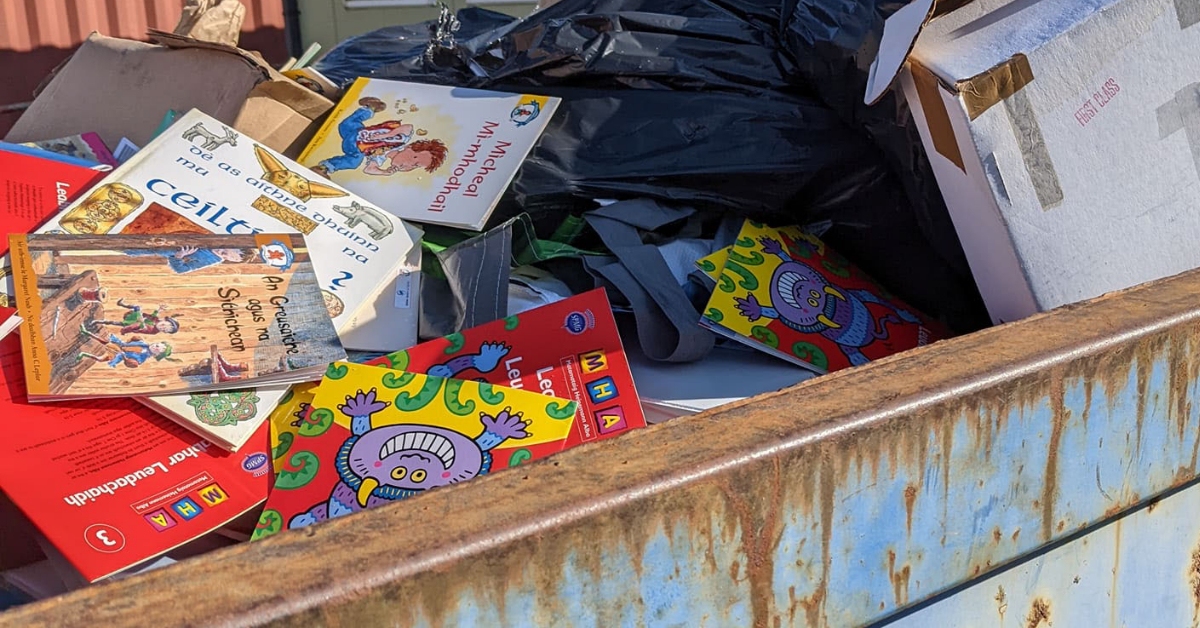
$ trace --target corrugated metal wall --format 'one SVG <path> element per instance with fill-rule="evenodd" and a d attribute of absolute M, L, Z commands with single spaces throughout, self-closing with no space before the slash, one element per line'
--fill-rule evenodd
<path fill-rule="evenodd" d="M 0 138 L 20 114 L 16 111 L 4 111 L 5 106 L 29 101 L 38 83 L 93 31 L 112 36 L 142 39 L 147 28 L 173 29 L 178 20 L 185 0 L 0 0 Z M 283 0 L 241 0 L 247 9 L 241 41 L 242 47 L 260 52 L 270 61 L 278 63 L 287 58 L 284 34 Z"/>

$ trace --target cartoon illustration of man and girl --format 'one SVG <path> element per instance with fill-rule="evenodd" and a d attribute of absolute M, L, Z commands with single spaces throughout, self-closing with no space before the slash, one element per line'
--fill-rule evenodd
<path fill-rule="evenodd" d="M 87 326 L 81 324 L 80 333 L 100 342 L 106 348 L 112 348 L 115 353 L 111 358 L 81 350 L 76 357 L 76 362 L 88 359 L 98 362 L 106 362 L 110 368 L 116 368 L 119 364 L 128 368 L 137 368 L 152 358 L 157 361 L 167 360 L 175 362 L 180 361 L 171 357 L 172 347 L 168 342 L 159 342 L 147 343 L 139 336 L 133 336 L 127 342 L 113 333 L 106 339 L 90 331 Z"/>
<path fill-rule="evenodd" d="M 122 335 L 133 334 L 155 335 L 160 333 L 167 334 L 177 334 L 181 327 L 176 319 L 166 315 L 168 305 L 161 305 L 151 313 L 145 313 L 140 305 L 128 305 L 118 298 L 117 305 L 127 310 L 121 320 L 93 320 L 80 326 L 81 335 L 97 340 L 107 348 L 111 346 L 115 351 L 115 355 L 111 358 L 81 350 L 76 357 L 76 362 L 89 359 L 99 362 L 106 362 L 111 369 L 123 364 L 127 368 L 136 368 L 152 358 L 158 361 L 166 359 L 176 361 L 170 358 L 172 347 L 168 342 L 147 343 L 140 335 L 133 335 L 126 341 L 115 333 L 110 333 L 106 339 L 96 333 L 107 327 L 119 327 L 118 333 Z"/>
<path fill-rule="evenodd" d="M 221 263 L 247 263 L 252 262 L 256 259 L 258 252 L 252 249 L 222 248 L 203 249 L 192 246 L 185 246 L 176 251 L 170 251 L 161 249 L 127 250 L 123 252 L 129 256 L 157 256 L 164 257 L 171 269 L 180 274 L 184 274 Z"/>
<path fill-rule="evenodd" d="M 434 139 L 412 141 L 415 132 L 412 124 L 406 124 L 399 120 L 388 120 L 367 126 L 367 121 L 387 108 L 382 100 L 372 97 L 365 97 L 359 100 L 359 108 L 337 125 L 342 144 L 342 154 L 323 160 L 311 170 L 328 179 L 333 172 L 358 169 L 362 165 L 364 174 L 386 176 L 399 172 L 407 172 L 422 168 L 432 174 L 446 161 L 448 150 L 442 140 Z"/>
<path fill-rule="evenodd" d="M 115 326 L 120 328 L 119 333 L 123 335 L 133 333 L 152 335 L 161 333 L 174 334 L 178 332 L 181 327 L 175 318 L 165 315 L 168 305 L 161 305 L 151 313 L 145 313 L 140 305 L 126 305 L 123 300 L 117 299 L 117 305 L 128 310 L 121 320 L 92 320 L 88 326 L 95 331 L 100 331 L 105 326 Z"/>

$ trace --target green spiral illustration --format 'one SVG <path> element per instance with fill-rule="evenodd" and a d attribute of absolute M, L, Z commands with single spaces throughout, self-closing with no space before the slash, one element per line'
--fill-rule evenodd
<path fill-rule="evenodd" d="M 512 468 L 528 461 L 533 457 L 529 449 L 521 448 L 512 453 L 509 459 L 508 466 Z"/>
<path fill-rule="evenodd" d="M 706 272 L 714 272 L 717 268 L 715 264 L 710 260 L 705 259 L 698 262 L 698 267 L 702 270 Z"/>
<path fill-rule="evenodd" d="M 750 250 L 750 256 L 748 257 L 741 255 L 734 250 L 729 253 L 728 259 L 746 265 L 754 266 L 763 264 L 765 257 L 757 251 Z"/>
<path fill-rule="evenodd" d="M 736 240 L 736 247 L 745 248 L 755 248 L 755 240 L 748 236 L 745 237 L 741 237 Z"/>
<path fill-rule="evenodd" d="M 851 270 L 846 266 L 837 264 L 831 260 L 827 259 L 822 261 L 822 266 L 831 273 L 842 278 L 851 278 Z"/>
<path fill-rule="evenodd" d="M 349 371 L 349 366 L 335 362 L 329 364 L 325 376 L 330 379 L 335 380 L 341 379 L 347 375 Z"/>
<path fill-rule="evenodd" d="M 407 351 L 398 351 L 386 355 L 385 357 L 388 361 L 391 369 L 404 371 L 406 369 L 410 361 L 410 357 Z"/>
<path fill-rule="evenodd" d="M 778 348 L 780 340 L 776 333 L 765 326 L 759 325 L 753 327 L 751 331 L 751 336 L 755 339 L 772 348 Z"/>
<path fill-rule="evenodd" d="M 403 373 L 398 376 L 394 373 L 388 372 L 383 375 L 381 382 L 385 387 L 393 389 L 403 388 L 415 378 L 416 374 L 407 372 Z"/>
<path fill-rule="evenodd" d="M 736 290 L 735 284 L 731 277 L 723 273 L 719 278 L 718 288 L 722 291 L 730 294 Z"/>
<path fill-rule="evenodd" d="M 829 365 L 827 356 L 821 349 L 812 343 L 804 342 L 797 342 L 792 347 L 792 353 L 801 360 L 809 363 L 822 370 L 827 370 Z"/>
<path fill-rule="evenodd" d="M 272 458 L 276 460 L 280 459 L 287 453 L 294 441 L 295 437 L 293 433 L 289 432 L 283 432 L 279 434 L 279 443 L 273 449 L 272 454 Z"/>
<path fill-rule="evenodd" d="M 304 419 L 297 431 L 301 436 L 308 437 L 314 437 L 322 435 L 330 429 L 334 422 L 334 413 L 330 410 L 326 408 L 316 408 Z"/>
<path fill-rule="evenodd" d="M 564 420 L 575 416 L 575 402 L 568 401 L 560 403 L 556 401 L 551 401 L 546 407 L 546 412 L 551 418 L 559 420 Z"/>
<path fill-rule="evenodd" d="M 464 382 L 456 379 L 446 380 L 443 396 L 443 400 L 445 405 L 450 412 L 458 416 L 467 416 L 474 412 L 476 405 L 473 400 L 468 400 L 465 404 L 461 402 L 460 395 Z"/>
<path fill-rule="evenodd" d="M 251 540 L 256 540 L 279 533 L 282 529 L 283 525 L 283 517 L 278 511 L 271 509 L 267 509 L 262 512 L 254 530 L 251 536 Z"/>
<path fill-rule="evenodd" d="M 443 352 L 448 355 L 456 353 L 463 348 L 465 341 L 464 334 L 456 332 L 444 337 L 450 344 Z"/>
<path fill-rule="evenodd" d="M 310 483 L 316 476 L 320 467 L 319 457 L 311 451 L 299 451 L 291 456 L 286 467 L 280 471 L 273 487 L 277 490 L 291 490 L 300 488 Z"/>
<path fill-rule="evenodd" d="M 291 401 L 294 396 L 294 388 L 289 388 L 282 399 L 278 402 L 278 405 L 283 405 L 287 404 Z"/>
<path fill-rule="evenodd" d="M 397 395 L 394 404 L 397 409 L 401 411 L 410 412 L 418 410 L 430 404 L 437 397 L 437 392 L 445 381 L 443 377 L 427 376 L 424 384 L 420 391 L 414 397 L 407 392 L 402 392 Z"/>
<path fill-rule="evenodd" d="M 706 317 L 710 320 L 714 322 L 720 322 L 723 320 L 724 316 L 722 312 L 716 308 L 709 308 Z"/>
<path fill-rule="evenodd" d="M 515 315 L 504 318 L 504 327 L 506 331 L 513 331 L 518 327 L 519 323 L 519 318 Z"/>
<path fill-rule="evenodd" d="M 727 272 L 731 271 L 742 278 L 737 284 L 745 290 L 753 291 L 759 288 L 759 284 L 758 280 L 750 271 L 731 259 L 726 262 L 725 271 Z"/>
<path fill-rule="evenodd" d="M 505 400 L 505 394 L 501 390 L 497 390 L 492 384 L 484 382 L 479 384 L 479 395 L 484 402 L 490 405 L 499 405 Z"/>

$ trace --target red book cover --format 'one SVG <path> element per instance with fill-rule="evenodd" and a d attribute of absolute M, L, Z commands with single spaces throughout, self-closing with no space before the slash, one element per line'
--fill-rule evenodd
<path fill-rule="evenodd" d="M 232 455 L 130 399 L 98 399 L 72 403 L 29 404 L 26 398 L 19 336 L 13 335 L 0 341 L 0 425 L 6 435 L 0 448 L 0 488 L 88 581 L 95 581 L 150 559 L 225 525 L 264 501 L 271 481 L 266 424 L 248 449 Z"/>
<path fill-rule="evenodd" d="M 0 151 L 0 220 L 5 234 L 27 233 L 35 229 L 82 193 L 88 190 L 108 173 L 84 167 L 16 152 Z M 0 256 L 7 253 L 9 244 L 6 238 L 0 244 Z"/>
<path fill-rule="evenodd" d="M 600 288 L 567 299 L 431 341 L 370 361 L 365 364 L 449 378 L 471 379 L 573 400 L 578 404 L 575 424 L 567 442 L 567 448 L 583 443 L 609 438 L 647 425 L 606 293 Z"/>

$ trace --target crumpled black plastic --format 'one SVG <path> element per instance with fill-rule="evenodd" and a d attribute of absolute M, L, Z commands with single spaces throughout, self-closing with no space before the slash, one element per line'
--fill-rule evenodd
<path fill-rule="evenodd" d="M 829 221 L 825 239 L 907 302 L 965 332 L 987 325 L 987 317 L 904 100 L 891 93 L 872 108 L 862 103 L 868 69 L 887 17 L 905 3 L 879 0 L 730 0 L 563 0 L 520 21 L 475 7 L 416 25 L 387 28 L 347 40 L 330 51 L 315 68 L 342 85 L 362 76 L 561 96 L 563 103 L 496 210 L 493 222 L 527 211 L 538 224 L 557 225 L 564 212 L 579 213 L 595 207 L 593 199 L 645 198 L 707 210 L 737 213 L 781 225 Z"/>

